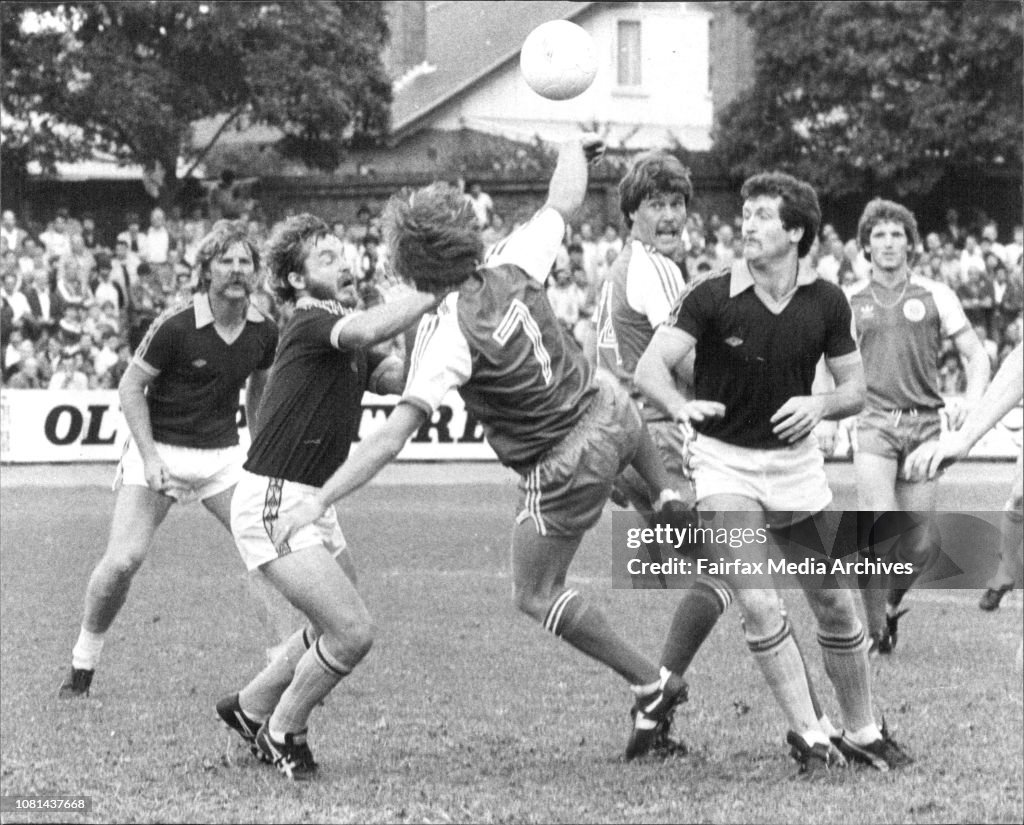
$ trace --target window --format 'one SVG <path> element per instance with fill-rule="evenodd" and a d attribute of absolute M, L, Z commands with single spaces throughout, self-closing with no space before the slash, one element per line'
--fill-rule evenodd
<path fill-rule="evenodd" d="M 617 81 L 619 86 L 626 87 L 639 87 L 642 83 L 641 25 L 639 21 L 619 21 L 617 34 L 618 38 L 618 58 Z"/>

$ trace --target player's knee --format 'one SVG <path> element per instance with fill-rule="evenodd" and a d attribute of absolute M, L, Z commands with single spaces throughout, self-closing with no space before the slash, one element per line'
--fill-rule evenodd
<path fill-rule="evenodd" d="M 350 669 L 354 667 L 370 652 L 374 640 L 375 630 L 371 621 L 359 619 L 348 622 L 333 632 L 322 635 L 319 642 L 331 657 Z"/>
<path fill-rule="evenodd" d="M 746 635 L 753 637 L 762 637 L 777 629 L 781 618 L 778 597 L 774 592 L 758 590 L 747 590 L 739 589 L 736 593 Z"/>
<path fill-rule="evenodd" d="M 541 621 L 545 616 L 550 602 L 550 598 L 533 587 L 517 583 L 513 589 L 513 602 L 516 609 L 537 621 Z"/>
<path fill-rule="evenodd" d="M 847 635 L 859 622 L 854 601 L 849 591 L 838 589 L 818 589 L 807 593 L 808 600 L 816 619 L 820 632 L 827 634 Z"/>

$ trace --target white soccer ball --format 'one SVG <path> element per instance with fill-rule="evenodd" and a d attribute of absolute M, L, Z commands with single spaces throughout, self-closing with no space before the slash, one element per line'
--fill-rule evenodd
<path fill-rule="evenodd" d="M 597 73 L 597 56 L 595 44 L 589 34 L 578 25 L 566 20 L 554 20 L 542 24 L 534 29 L 525 40 L 520 54 L 520 70 L 527 84 L 542 97 L 553 100 L 565 100 L 576 97 L 590 87 Z"/>

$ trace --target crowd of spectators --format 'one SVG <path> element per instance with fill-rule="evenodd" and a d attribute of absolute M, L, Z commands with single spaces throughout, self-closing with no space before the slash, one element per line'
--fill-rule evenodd
<path fill-rule="evenodd" d="M 146 330 L 163 309 L 189 301 L 196 285 L 193 267 L 198 243 L 217 216 L 246 220 L 253 235 L 263 241 L 270 232 L 253 201 L 220 196 L 187 217 L 153 209 L 144 225 L 138 214 L 128 214 L 111 247 L 103 245 L 90 215 L 73 216 L 60 208 L 38 235 L 21 228 L 14 213 L 6 209 L 0 218 L 0 350 L 3 385 L 12 388 L 116 388 Z M 957 293 L 995 368 L 1022 337 L 1024 227 L 1015 226 L 1009 243 L 1001 243 L 997 224 L 987 221 L 973 231 L 962 230 L 952 209 L 944 227 L 926 233 L 914 260 L 914 274 L 944 282 Z M 582 346 L 587 346 L 600 287 L 624 241 L 615 223 L 599 228 L 586 221 L 569 227 L 548 281 L 548 294 L 555 313 Z M 386 299 L 391 291 L 403 288 L 389 272 L 378 216 L 361 206 L 353 223 L 334 221 L 331 229 L 344 243 L 345 255 L 366 306 Z M 683 238 L 685 268 L 691 280 L 726 267 L 742 253 L 740 223 L 690 212 Z M 831 225 L 825 225 L 810 254 L 819 276 L 847 288 L 868 275 L 870 266 L 853 238 L 844 241 Z M 513 228 L 476 183 L 465 188 L 467 201 L 477 214 L 487 248 L 499 242 Z M 964 389 L 964 373 L 955 349 L 944 350 L 940 365 L 944 393 L 957 394 Z M 255 295 L 259 307 L 280 318 L 269 291 Z"/>

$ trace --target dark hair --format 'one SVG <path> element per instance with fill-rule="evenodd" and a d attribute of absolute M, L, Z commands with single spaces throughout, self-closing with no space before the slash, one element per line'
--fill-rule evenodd
<path fill-rule="evenodd" d="M 571 254 L 575 252 L 583 254 L 583 245 L 577 242 L 574 242 L 569 244 L 567 248 L 567 252 Z"/>
<path fill-rule="evenodd" d="M 390 199 L 385 208 L 383 222 L 386 244 L 391 254 L 392 265 L 398 274 L 411 280 L 419 290 L 436 293 L 458 287 L 472 275 L 483 256 L 483 248 L 474 211 L 463 195 L 456 187 L 439 182 L 413 191 L 406 190 Z"/>
<path fill-rule="evenodd" d="M 209 233 L 201 239 L 196 255 L 195 266 L 198 272 L 198 291 L 205 291 L 209 284 L 210 278 L 209 267 L 212 260 L 236 243 L 241 243 L 249 250 L 255 269 L 258 270 L 260 265 L 260 257 L 258 245 L 251 237 L 244 221 L 222 219 L 215 222 Z"/>
<path fill-rule="evenodd" d="M 296 297 L 296 289 L 288 282 L 288 276 L 292 273 L 302 273 L 310 250 L 317 241 L 331 234 L 331 230 L 323 220 L 307 212 L 287 218 L 275 227 L 266 245 L 266 255 L 270 278 L 270 286 L 275 295 L 282 301 L 294 301 Z"/>
<path fill-rule="evenodd" d="M 797 251 L 799 259 L 805 257 L 813 246 L 821 221 L 821 211 L 815 190 L 807 183 L 785 173 L 779 172 L 767 172 L 752 176 L 745 181 L 741 189 L 741 197 L 745 200 L 763 196 L 776 197 L 780 198 L 779 214 L 784 229 L 803 228 L 803 234 L 798 243 Z"/>
<path fill-rule="evenodd" d="M 880 223 L 889 222 L 901 224 L 904 228 L 909 243 L 910 253 L 909 258 L 913 258 L 916 249 L 920 242 L 919 233 L 915 217 L 909 209 L 895 202 L 879 198 L 875 198 L 867 204 L 859 220 L 858 227 L 858 241 L 866 256 L 870 261 L 870 236 L 874 227 Z"/>
<path fill-rule="evenodd" d="M 674 156 L 664 151 L 656 151 L 641 155 L 636 159 L 619 184 L 620 208 L 625 220 L 627 230 L 632 228 L 631 214 L 637 210 L 643 200 L 658 194 L 681 193 L 687 208 L 692 197 L 693 190 L 688 169 Z"/>

